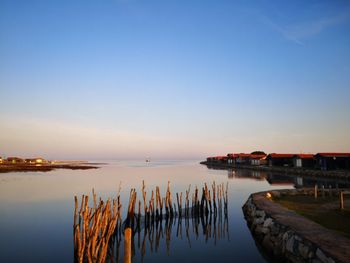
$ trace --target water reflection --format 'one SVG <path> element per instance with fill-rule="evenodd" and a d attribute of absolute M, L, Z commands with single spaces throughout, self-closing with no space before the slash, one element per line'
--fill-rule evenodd
<path fill-rule="evenodd" d="M 229 239 L 228 216 L 228 184 L 221 184 L 217 185 L 214 181 L 210 187 L 205 183 L 201 194 L 197 186 L 191 196 L 190 185 L 186 193 L 185 205 L 182 209 L 182 193 L 176 193 L 177 199 L 177 208 L 173 200 L 169 181 L 165 197 L 161 196 L 158 185 L 154 193 L 153 189 L 151 197 L 148 201 L 144 181 L 142 185 L 142 193 L 144 204 L 144 215 L 141 214 L 141 200 L 137 200 L 137 190 L 131 188 L 126 220 L 122 221 L 122 205 L 120 195 L 120 187 L 116 199 L 109 199 L 105 202 L 99 197 L 99 203 L 96 193 L 92 190 L 93 205 L 89 205 L 89 196 L 82 195 L 80 209 L 77 196 L 75 196 L 74 222 L 73 226 L 74 246 L 74 256 L 75 262 L 118 262 L 120 258 L 120 246 L 124 246 L 123 262 L 130 262 L 138 249 L 142 262 L 146 254 L 148 243 L 150 253 L 158 252 L 162 239 L 165 243 L 167 253 L 169 257 L 171 241 L 181 239 L 185 235 L 190 249 L 192 240 L 198 240 L 201 236 L 207 244 L 209 239 L 214 239 L 214 247 L 219 239 Z M 138 212 L 135 211 L 138 203 Z M 134 245 L 137 238 L 137 246 Z M 189 200 L 192 195 L 192 201 Z"/>
<path fill-rule="evenodd" d="M 235 178 L 238 179 L 252 179 L 256 180 L 261 181 L 265 180 L 267 176 L 266 172 L 257 171 L 253 170 L 239 169 L 235 170 L 231 169 L 228 169 L 228 178 L 231 179 Z"/>
<path fill-rule="evenodd" d="M 296 188 L 302 188 L 315 187 L 313 186 L 317 185 L 320 187 L 337 189 L 340 188 L 349 188 L 350 186 L 350 181 L 345 179 L 339 179 L 323 177 L 315 177 L 301 176 L 297 176 L 278 174 L 268 173 L 266 179 L 271 185 L 292 185 Z"/>
<path fill-rule="evenodd" d="M 142 258 L 146 262 L 214 262 L 218 259 L 222 262 L 232 262 L 233 258 L 236 262 L 266 262 L 258 250 L 245 221 L 241 208 L 251 193 L 255 192 L 303 186 L 314 185 L 315 180 L 327 187 L 330 183 L 334 189 L 338 183 L 339 188 L 344 186 L 343 181 L 339 180 L 326 181 L 322 179 L 287 176 L 247 170 L 218 170 L 210 169 L 195 162 L 178 162 L 166 165 L 146 164 L 143 159 L 142 164 L 136 161 L 130 162 L 117 162 L 106 165 L 97 170 L 83 171 L 70 171 L 58 170 L 46 173 L 18 173 L 0 174 L 0 231 L 1 261 L 6 262 L 70 262 L 74 257 L 72 231 L 73 219 L 72 212 L 74 208 L 73 197 L 91 193 L 91 189 L 95 188 L 96 193 L 104 199 L 115 196 L 118 186 L 122 182 L 121 200 L 124 205 L 128 203 L 129 189 L 137 187 L 140 192 L 140 182 L 146 181 L 150 190 L 158 186 L 165 191 L 168 181 L 172 182 L 174 192 L 185 192 L 190 184 L 194 187 L 199 186 L 206 182 L 216 181 L 222 183 L 229 184 L 228 203 L 228 218 L 229 228 L 224 229 L 225 217 L 223 213 L 221 224 L 217 216 L 215 226 L 213 214 L 207 225 L 200 217 L 196 224 L 191 215 L 187 220 L 183 216 L 179 225 L 177 216 L 173 219 L 169 230 L 165 226 L 165 217 L 158 225 L 158 232 L 156 223 L 148 228 L 143 227 L 133 234 L 133 262 L 140 262 Z M 113 232 L 114 243 L 114 249 L 110 249 L 108 258 L 113 258 L 117 262 L 117 239 L 121 238 L 119 245 L 119 260 L 123 260 L 124 250 L 124 235 L 122 231 L 121 235 Z M 290 184 L 281 186 L 277 184 L 280 176 L 285 177 Z M 122 218 L 125 219 L 126 215 L 122 213 Z"/>
<path fill-rule="evenodd" d="M 294 188 L 313 187 L 317 184 L 319 187 L 335 189 L 342 188 L 350 188 L 350 181 L 347 179 L 336 178 L 324 177 L 313 177 L 309 176 L 289 175 L 272 172 L 243 169 L 217 168 L 210 166 L 208 166 L 209 169 L 220 170 L 227 170 L 227 174 L 229 179 L 248 179 L 262 181 L 267 181 L 270 185 L 277 186 L 293 186 Z"/>
<path fill-rule="evenodd" d="M 164 220 L 154 221 L 140 228 L 137 228 L 131 238 L 131 251 L 130 251 L 132 258 L 139 254 L 142 262 L 143 262 L 148 252 L 150 254 L 158 253 L 165 246 L 167 255 L 170 256 L 172 242 L 176 243 L 180 242 L 184 242 L 189 250 L 193 247 L 193 243 L 201 239 L 204 239 L 206 243 L 212 240 L 215 247 L 220 239 L 230 241 L 228 215 L 221 212 L 217 214 L 210 214 L 209 216 L 195 217 L 178 217 L 165 218 Z M 125 238 L 123 231 L 123 227 L 119 227 L 115 234 L 112 238 L 108 248 L 108 255 L 107 262 L 121 262 L 126 255 L 124 246 Z"/>

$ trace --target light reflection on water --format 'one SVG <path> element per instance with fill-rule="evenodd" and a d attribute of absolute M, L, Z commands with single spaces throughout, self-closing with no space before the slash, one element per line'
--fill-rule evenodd
<path fill-rule="evenodd" d="M 229 227 L 225 238 L 218 239 L 208 238 L 204 235 L 196 234 L 190 221 L 189 230 L 190 246 L 185 233 L 185 222 L 183 235 L 178 234 L 177 226 L 171 228 L 171 243 L 168 251 L 166 237 L 159 238 L 158 250 L 148 242 L 144 249 L 143 262 L 179 262 L 191 262 L 196 261 L 209 262 L 217 260 L 226 262 L 235 260 L 237 262 L 265 262 L 255 245 L 254 241 L 246 225 L 241 208 L 250 193 L 265 190 L 298 187 L 298 183 L 310 184 L 314 183 L 292 177 L 241 170 L 234 171 L 209 169 L 195 162 L 167 161 L 155 161 L 150 162 L 136 161 L 111 162 L 96 170 L 59 170 L 43 173 L 16 173 L 0 174 L 0 246 L 2 262 L 68 262 L 73 261 L 73 225 L 74 195 L 90 194 L 93 187 L 99 196 L 106 198 L 111 196 L 115 197 L 120 183 L 122 187 L 121 196 L 123 204 L 127 204 L 130 188 L 135 188 L 140 192 L 142 180 L 145 180 L 147 191 L 159 186 L 161 191 L 165 191 L 168 180 L 174 192 L 185 192 L 189 184 L 200 187 L 205 182 L 229 183 L 228 218 Z M 141 261 L 142 255 L 140 250 L 135 250 L 135 262 Z M 143 242 L 143 231 L 139 241 Z M 148 239 L 153 236 L 145 234 Z M 138 238 L 134 245 L 138 246 Z M 163 236 L 165 230 L 163 225 Z"/>

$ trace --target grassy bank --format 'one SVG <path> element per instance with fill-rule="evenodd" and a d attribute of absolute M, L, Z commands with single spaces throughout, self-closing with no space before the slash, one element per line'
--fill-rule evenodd
<path fill-rule="evenodd" d="M 340 211 L 339 206 L 339 197 L 337 196 L 329 197 L 331 196 L 323 197 L 318 197 L 316 200 L 313 196 L 305 195 L 286 195 L 274 199 L 274 201 L 289 209 L 294 211 L 303 216 L 329 229 L 334 230 L 347 237 L 350 238 L 350 198 L 348 195 L 345 200 L 345 209 Z"/>

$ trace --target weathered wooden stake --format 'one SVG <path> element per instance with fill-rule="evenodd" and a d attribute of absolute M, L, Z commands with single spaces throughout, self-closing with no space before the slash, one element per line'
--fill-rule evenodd
<path fill-rule="evenodd" d="M 181 217 L 180 204 L 179 196 L 177 192 L 176 194 L 177 200 L 177 204 L 179 213 L 179 217 Z"/>
<path fill-rule="evenodd" d="M 343 210 L 344 208 L 344 195 L 343 191 L 340 191 L 339 195 L 340 199 L 340 209 Z"/>
<path fill-rule="evenodd" d="M 318 186 L 319 185 L 315 184 L 314 189 L 314 198 L 317 199 L 318 195 Z"/>
<path fill-rule="evenodd" d="M 123 262 L 126 263 L 131 263 L 132 261 L 131 248 L 132 240 L 131 242 L 132 236 L 132 231 L 130 227 L 128 228 L 126 228 L 124 232 L 124 258 Z"/>

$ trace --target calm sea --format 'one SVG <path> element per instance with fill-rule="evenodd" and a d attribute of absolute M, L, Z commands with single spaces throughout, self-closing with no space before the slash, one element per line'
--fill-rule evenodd
<path fill-rule="evenodd" d="M 301 178 L 241 170 L 219 170 L 209 169 L 195 161 L 153 161 L 149 164 L 142 161 L 112 161 L 95 170 L 59 170 L 48 172 L 6 173 L 0 175 L 0 262 L 73 262 L 73 221 L 74 195 L 90 194 L 93 187 L 101 198 L 115 197 L 120 184 L 123 205 L 126 207 L 130 189 L 136 187 L 141 198 L 140 190 L 144 179 L 148 191 L 159 185 L 163 194 L 166 189 L 166 184 L 170 181 L 172 192 L 185 192 L 189 185 L 202 187 L 206 181 L 209 185 L 213 182 L 229 184 L 228 217 L 220 220 L 209 222 L 195 226 L 192 222 L 179 222 L 175 220 L 170 229 L 164 227 L 153 232 L 142 231 L 134 236 L 134 262 L 212 262 L 220 260 L 222 262 L 264 262 L 268 261 L 259 251 L 246 224 L 241 208 L 251 193 L 272 189 L 291 188 L 309 184 L 313 185 L 314 181 Z M 121 241 L 120 252 L 116 251 L 115 258 L 122 262 L 123 256 L 123 245 Z M 330 183 L 335 188 L 335 181 L 320 182 L 328 187 Z"/>

